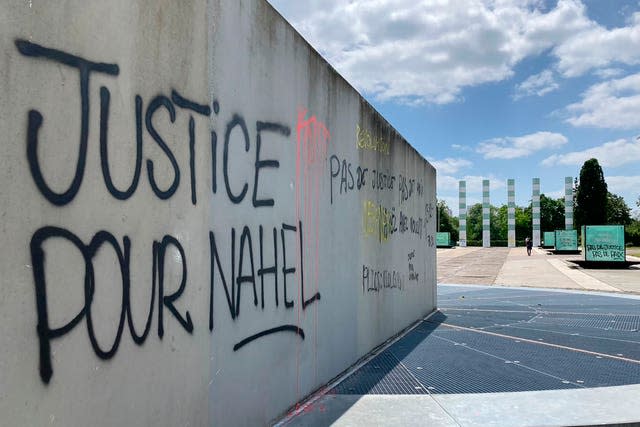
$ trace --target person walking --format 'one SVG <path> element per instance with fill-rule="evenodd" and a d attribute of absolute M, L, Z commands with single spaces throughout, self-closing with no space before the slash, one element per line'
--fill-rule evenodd
<path fill-rule="evenodd" d="M 528 256 L 531 256 L 531 252 L 532 250 L 533 244 L 532 240 L 528 237 L 525 239 L 525 243 L 527 251 Z"/>

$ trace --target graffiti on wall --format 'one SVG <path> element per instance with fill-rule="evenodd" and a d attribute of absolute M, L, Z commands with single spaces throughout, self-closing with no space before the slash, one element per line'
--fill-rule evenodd
<path fill-rule="evenodd" d="M 361 234 L 366 239 L 371 239 L 379 244 L 391 243 L 395 237 L 423 240 L 425 247 L 435 247 L 435 238 L 430 226 L 434 223 L 435 208 L 433 202 L 426 200 L 424 183 L 422 178 L 408 176 L 402 173 L 391 172 L 391 161 L 384 162 L 376 161 L 376 166 L 372 168 L 333 153 L 329 158 L 328 170 L 330 186 L 330 204 L 337 204 L 355 194 L 363 193 L 361 197 Z M 409 262 L 407 271 L 401 271 L 391 267 L 388 259 L 385 265 L 362 265 L 362 293 L 379 292 L 384 289 L 404 290 L 407 282 L 419 282 L 420 275 L 414 264 L 421 266 L 425 263 Z M 379 152 L 391 159 L 391 144 L 357 125 L 357 145 L 359 149 Z M 415 256 L 415 249 L 409 258 L 410 262 Z"/>
<path fill-rule="evenodd" d="M 92 349 L 100 359 L 110 359 L 116 354 L 126 328 L 136 345 L 142 345 L 151 334 L 153 318 L 157 315 L 157 336 L 162 340 L 166 322 L 173 319 L 190 335 L 199 325 L 188 309 L 177 310 L 177 302 L 189 286 L 187 266 L 188 247 L 175 236 L 166 235 L 153 239 L 148 260 L 131 260 L 132 246 L 146 244 L 126 235 L 119 237 L 108 230 L 98 230 L 87 244 L 71 230 L 55 226 L 44 226 L 34 231 L 30 245 L 36 295 L 37 331 L 40 355 L 40 378 L 47 384 L 53 374 L 51 340 L 62 338 L 84 320 Z M 99 154 L 104 186 L 115 200 L 131 199 L 141 183 L 144 156 L 143 135 L 145 130 L 170 164 L 170 184 L 164 188 L 159 184 L 152 159 L 146 159 L 146 179 L 157 199 L 169 200 L 181 190 L 182 175 L 188 174 L 187 190 L 194 206 L 198 204 L 195 159 L 209 151 L 211 162 L 211 192 L 219 194 L 219 179 L 229 201 L 236 205 L 248 200 L 254 208 L 274 208 L 276 201 L 265 188 L 262 177 L 268 169 L 277 170 L 281 166 L 278 159 L 261 157 L 265 134 L 271 134 L 287 142 L 292 130 L 287 124 L 261 121 L 249 124 L 241 114 L 233 114 L 220 130 L 211 129 L 209 142 L 195 141 L 197 117 L 206 118 L 220 113 L 221 104 L 215 99 L 210 106 L 188 99 L 177 91 L 157 95 L 147 102 L 139 95 L 134 97 L 136 132 L 135 148 L 136 158 L 128 188 L 116 188 L 111 175 L 108 153 L 110 90 L 103 85 L 100 89 Z M 208 230 L 210 268 L 208 331 L 214 331 L 214 301 L 221 291 L 231 319 L 239 320 L 242 296 L 258 310 L 264 310 L 266 301 L 272 301 L 275 308 L 290 310 L 300 306 L 303 310 L 320 300 L 318 277 L 318 204 L 320 169 L 326 157 L 329 130 L 313 117 L 305 123 L 298 119 L 298 153 L 304 167 L 297 167 L 297 189 L 300 200 L 296 205 L 296 222 L 267 226 L 231 228 L 228 234 Z M 35 108 L 27 113 L 26 151 L 30 173 L 39 192 L 52 205 L 60 207 L 71 204 L 81 189 L 85 173 L 90 132 L 89 119 L 92 93 L 89 89 L 91 76 L 98 73 L 114 76 L 119 74 L 119 65 L 94 62 L 63 51 L 49 48 L 24 40 L 15 40 L 16 49 L 25 57 L 58 63 L 77 70 L 80 91 L 80 138 L 77 146 L 78 156 L 71 183 L 66 190 L 57 193 L 47 182 L 42 166 L 46 159 L 38 157 L 39 130 L 48 123 L 43 114 Z M 78 262 L 84 266 L 84 305 L 66 324 L 53 328 L 49 322 L 46 269 L 48 241 L 65 241 L 78 249 Z M 101 248 L 110 248 L 119 269 L 122 298 L 113 342 L 108 345 L 97 342 L 93 313 L 96 283 L 94 258 Z M 182 171 L 173 152 L 156 126 L 162 112 L 174 124 L 178 114 L 188 114 L 188 171 Z M 131 289 L 143 283 L 131 283 L 131 265 L 151 261 L 152 274 L 148 283 L 150 294 L 145 324 L 135 325 L 132 316 Z M 230 173 L 230 160 L 233 134 L 239 135 L 244 153 L 255 150 L 253 182 L 241 180 Z M 304 330 L 296 324 L 285 324 L 268 328 L 239 340 L 232 348 L 236 351 L 255 340 L 278 332 L 291 332 L 304 339 Z M 165 259 L 169 250 L 176 252 L 182 266 L 180 282 L 175 290 L 165 280 Z M 312 286 L 305 285 L 304 254 L 309 245 L 317 247 L 312 265 Z M 265 289 L 266 277 L 272 277 L 273 290 Z M 315 226 L 311 231 L 302 225 L 308 218 Z"/>
<path fill-rule="evenodd" d="M 389 141 L 385 141 L 383 138 L 377 137 L 367 130 L 360 127 L 360 125 L 356 125 L 356 144 L 359 149 L 368 150 L 379 152 L 386 155 L 390 155 L 390 147 L 391 145 Z"/>
<path fill-rule="evenodd" d="M 135 126 L 134 159 L 126 185 L 115 185 L 109 154 L 109 135 L 111 128 L 111 91 L 105 84 L 95 93 L 90 90 L 90 80 L 98 74 L 116 79 L 120 72 L 118 64 L 97 62 L 24 40 L 15 40 L 17 51 L 28 60 L 53 62 L 78 75 L 79 99 L 60 99 L 62 107 L 78 103 L 80 137 L 73 147 L 77 152 L 77 161 L 64 171 L 72 178 L 64 190 L 54 189 L 46 175 L 47 158 L 38 154 L 43 127 L 51 126 L 44 114 L 34 107 L 27 112 L 26 137 L 26 161 L 37 191 L 47 202 L 56 207 L 72 206 L 84 184 L 91 137 L 98 136 L 101 183 L 116 203 L 134 198 L 139 188 L 147 184 L 158 201 L 169 201 L 183 194 L 194 207 L 201 203 L 205 189 L 213 196 L 224 197 L 233 205 L 275 211 L 279 202 L 266 183 L 280 170 L 282 158 L 265 154 L 268 144 L 282 144 L 282 151 L 291 151 L 291 142 L 295 142 L 295 212 L 275 213 L 276 224 L 240 225 L 223 230 L 202 230 L 209 247 L 196 248 L 179 236 L 161 232 L 145 241 L 144 237 L 119 234 L 113 230 L 98 230 L 86 241 L 74 230 L 50 224 L 34 230 L 29 243 L 36 299 L 40 379 L 48 384 L 53 374 L 51 342 L 62 338 L 84 322 L 92 349 L 98 358 L 108 360 L 115 356 L 127 330 L 136 345 L 142 346 L 153 333 L 162 341 L 167 323 L 176 322 L 187 335 L 207 324 L 210 333 L 215 332 L 214 311 L 221 308 L 236 323 L 247 310 L 282 310 L 299 313 L 321 302 L 320 255 L 323 249 L 321 204 L 337 205 L 350 196 L 362 195 L 361 236 L 381 245 L 401 236 L 419 241 L 429 248 L 435 244 L 429 225 L 433 222 L 434 204 L 425 198 L 422 178 L 395 172 L 382 161 L 372 166 L 360 164 L 335 151 L 329 127 L 306 108 L 300 108 L 296 117 L 289 118 L 293 125 L 276 121 L 250 120 L 237 111 L 222 119 L 219 99 L 206 104 L 189 98 L 175 88 L 147 99 L 137 93 L 132 100 Z M 83 303 L 64 325 L 51 326 L 46 264 L 59 243 L 76 248 L 76 261 L 84 271 L 81 290 Z M 105 251 L 113 258 L 119 278 L 117 285 L 122 293 L 111 343 L 100 342 L 96 336 L 97 324 L 93 314 L 99 302 L 94 300 L 98 278 L 95 257 Z M 404 290 L 409 282 L 417 282 L 420 276 L 413 263 L 410 254 L 408 270 L 394 265 L 362 264 L 362 293 L 374 295 L 387 290 Z M 195 252 L 209 255 L 208 318 L 197 319 L 181 299 L 194 285 L 188 261 Z M 291 333 L 303 341 L 306 337 L 297 315 L 297 321 L 269 326 L 235 341 L 232 351 L 238 351 L 254 341 L 278 333 Z M 356 144 L 360 150 L 391 159 L 391 143 L 356 125 Z M 179 130 L 187 143 L 171 145 L 163 130 L 175 126 L 186 118 L 187 127 Z M 207 186 L 197 182 L 196 160 L 200 158 L 206 158 L 210 168 Z M 150 277 L 134 282 L 131 268 L 143 264 L 151 265 Z M 149 303 L 134 307 L 131 294 L 142 288 L 148 289 Z M 90 129 L 90 107 L 97 99 L 99 107 L 99 129 Z M 178 261 L 178 281 L 170 279 L 165 263 L 170 257 Z M 252 166 L 248 174 L 233 173 L 233 163 L 240 158 Z M 150 143 L 168 167 L 159 167 L 159 158 L 149 157 Z M 196 130 L 206 126 L 206 141 L 198 140 Z M 145 319 L 137 324 L 132 313 L 141 310 Z M 144 254 L 144 246 L 149 248 L 145 259 L 134 259 L 133 254 Z M 186 167 L 178 162 L 180 155 L 188 159 Z"/>
<path fill-rule="evenodd" d="M 303 217 L 310 226 L 305 228 L 304 232 L 300 229 L 300 236 L 304 235 L 305 246 L 301 237 L 298 247 L 298 252 L 301 258 L 305 253 L 312 258 L 308 264 L 311 270 L 307 272 L 307 276 L 313 282 L 310 288 L 314 290 L 314 295 L 307 300 L 303 300 L 302 305 L 303 309 L 314 301 L 320 299 L 319 286 L 319 268 L 320 240 L 320 195 L 324 185 L 322 175 L 331 136 L 325 124 L 319 120 L 313 115 L 308 117 L 306 109 L 299 109 L 296 128 L 296 198 L 295 202 L 296 210 L 296 217 L 300 222 Z M 300 270 L 299 280 L 305 280 Z"/>

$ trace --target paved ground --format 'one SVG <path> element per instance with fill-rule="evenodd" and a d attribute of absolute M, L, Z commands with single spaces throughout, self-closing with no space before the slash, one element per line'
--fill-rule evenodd
<path fill-rule="evenodd" d="M 523 249 L 491 248 L 461 248 L 438 252 L 438 280 L 442 283 L 470 283 L 475 285 L 438 285 L 439 310 L 358 367 L 306 403 L 296 415 L 282 421 L 281 425 L 310 426 L 337 425 L 341 426 L 380 425 L 472 426 L 600 425 L 640 422 L 640 296 L 629 293 L 640 293 L 640 267 L 624 270 L 583 270 L 570 264 L 567 257 L 553 256 L 536 249 L 530 258 Z M 526 287 L 505 287 L 519 283 Z"/>
<path fill-rule="evenodd" d="M 527 256 L 525 248 L 488 248 L 469 247 L 465 248 L 438 249 L 438 284 L 472 284 L 586 290 L 617 292 L 640 293 L 640 265 L 621 270 L 611 269 L 583 269 L 569 261 L 582 259 L 580 255 L 554 255 L 549 251 L 535 248 L 531 256 Z M 640 260 L 627 255 L 627 260 Z"/>

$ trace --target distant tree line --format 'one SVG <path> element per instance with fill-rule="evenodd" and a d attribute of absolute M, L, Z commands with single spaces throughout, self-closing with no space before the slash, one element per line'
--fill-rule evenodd
<path fill-rule="evenodd" d="M 596 159 L 591 159 L 585 162 L 574 184 L 574 227 L 579 230 L 582 225 L 625 225 L 625 241 L 636 246 L 640 246 L 640 216 L 632 217 L 631 210 L 622 197 L 609 192 L 601 167 Z M 552 231 L 565 228 L 564 198 L 553 199 L 541 193 L 540 200 L 541 231 Z M 491 205 L 490 216 L 491 246 L 507 246 L 508 226 L 508 205 L 498 207 Z M 482 246 L 482 203 L 477 203 L 467 208 L 467 245 L 472 246 Z M 531 201 L 527 207 L 516 206 L 515 211 L 517 245 L 524 246 L 524 238 L 532 236 L 532 207 Z M 459 241 L 459 219 L 451 215 L 450 210 L 445 201 L 438 200 L 439 231 L 450 232 L 453 242 Z M 640 195 L 636 204 L 640 209 Z"/>

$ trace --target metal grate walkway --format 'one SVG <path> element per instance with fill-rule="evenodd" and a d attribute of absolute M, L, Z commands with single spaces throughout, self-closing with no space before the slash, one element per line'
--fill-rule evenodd
<path fill-rule="evenodd" d="M 448 285 L 440 285 L 440 310 L 333 388 L 330 393 L 352 395 L 377 394 L 450 394 L 508 392 L 589 388 L 635 384 L 640 383 L 640 300 L 636 299 L 585 294 L 502 288 L 476 288 Z"/>

